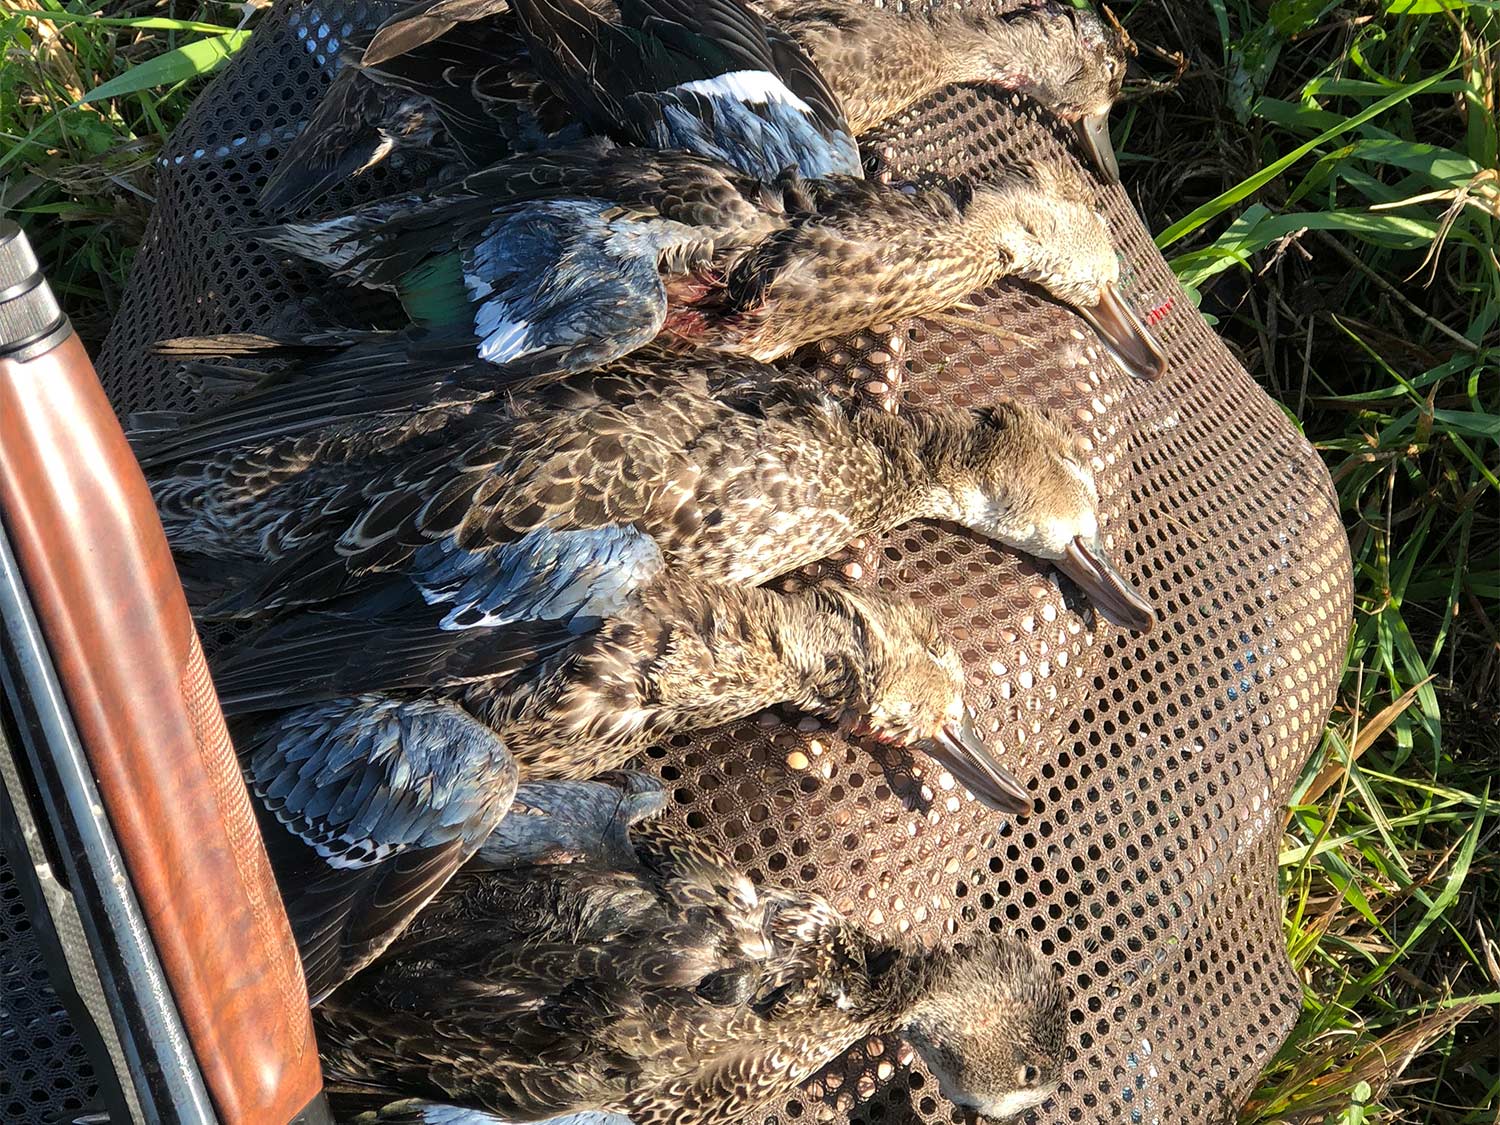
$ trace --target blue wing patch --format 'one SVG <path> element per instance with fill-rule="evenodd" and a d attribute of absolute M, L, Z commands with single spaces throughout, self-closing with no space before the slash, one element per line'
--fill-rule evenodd
<path fill-rule="evenodd" d="M 312 1003 L 316 1003 L 378 955 L 445 884 L 508 811 L 518 780 L 517 766 L 495 733 L 451 703 L 363 696 L 305 707 L 285 714 L 259 732 L 244 771 L 255 795 L 262 836 L 297 943 Z"/>
<path fill-rule="evenodd" d="M 429 605 L 451 607 L 440 623 L 443 630 L 486 628 L 522 622 L 565 621 L 581 633 L 600 619 L 625 610 L 638 590 L 660 575 L 665 563 L 656 541 L 633 525 L 609 525 L 593 529 L 557 531 L 541 527 L 506 545 L 478 551 L 463 550 L 450 538 L 423 546 L 413 556 L 410 578 Z"/>
<path fill-rule="evenodd" d="M 473 306 L 473 328 L 480 358 L 501 366 L 541 353 L 552 359 L 559 370 L 581 370 L 612 360 L 649 342 L 662 329 L 668 305 L 658 266 L 661 255 L 698 237 L 680 224 L 623 215 L 606 202 L 565 200 L 525 205 L 495 219 L 462 252 L 463 285 Z"/>
<path fill-rule="evenodd" d="M 408 849 L 433 847 L 465 839 L 477 845 L 508 810 L 517 780 L 516 765 L 496 734 L 453 703 L 367 696 L 301 708 L 282 716 L 259 734 L 245 768 L 249 783 L 265 809 L 331 867 L 351 870 L 372 866 Z"/>
<path fill-rule="evenodd" d="M 683 148 L 715 158 L 768 182 L 792 167 L 804 178 L 818 179 L 837 174 L 859 178 L 864 174 L 858 147 L 852 136 L 844 129 L 828 129 L 819 122 L 813 109 L 771 72 L 746 69 L 686 83 L 656 95 L 662 119 L 654 143 L 661 148 Z"/>

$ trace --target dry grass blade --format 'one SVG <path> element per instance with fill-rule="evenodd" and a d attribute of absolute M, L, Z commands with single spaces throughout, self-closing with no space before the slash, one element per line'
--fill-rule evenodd
<path fill-rule="evenodd" d="M 1418 684 L 1414 684 L 1367 722 L 1360 725 L 1345 761 L 1327 764 L 1317 775 L 1300 798 L 1302 804 L 1313 805 L 1340 780 L 1376 741 L 1416 700 L 1421 688 L 1432 682 L 1434 675 L 1430 675 Z M 1289 822 L 1292 815 L 1289 811 L 1287 818 Z"/>
<path fill-rule="evenodd" d="M 1461 1023 L 1487 1006 L 1483 1001 L 1473 1000 L 1446 1009 L 1439 1008 L 1411 1019 L 1387 1034 L 1350 1049 L 1352 1037 L 1342 1033 L 1312 1048 L 1281 1084 L 1274 1099 L 1255 1098 L 1247 1107 L 1241 1121 L 1294 1125 L 1335 1120 L 1334 1116 L 1355 1100 L 1370 1106 L 1378 1103 L 1394 1086 L 1420 1054 L 1450 1034 Z"/>

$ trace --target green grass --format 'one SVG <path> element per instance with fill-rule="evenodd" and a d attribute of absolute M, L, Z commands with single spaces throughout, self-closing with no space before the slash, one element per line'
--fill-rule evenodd
<path fill-rule="evenodd" d="M 1143 69 L 1168 88 L 1136 102 L 1123 121 L 1128 175 L 1165 253 L 1248 368 L 1284 403 L 1325 457 L 1337 486 L 1356 566 L 1356 624 L 1339 702 L 1320 746 L 1300 780 L 1281 855 L 1288 944 L 1306 983 L 1303 1018 L 1252 1102 L 1246 1121 L 1493 1123 L 1500 1108 L 1500 883 L 1491 779 L 1500 763 L 1500 378 L 1500 191 L 1494 119 L 1500 100 L 1500 4 L 1402 0 L 1341 6 L 1316 0 L 1158 0 L 1123 15 L 1137 37 Z"/>
<path fill-rule="evenodd" d="M 0 1 L 0 210 L 18 213 L 81 335 L 92 347 L 101 341 L 120 299 L 130 263 L 153 203 L 153 159 L 207 74 L 244 40 L 235 30 L 241 16 L 238 4 L 198 4 L 190 19 L 173 18 L 182 11 L 145 0 L 112 6 L 104 16 L 90 15 L 85 5 L 46 0 Z M 26 13 L 34 9 L 51 13 L 42 20 Z M 83 101 L 110 82 L 103 95 Z"/>
<path fill-rule="evenodd" d="M 1500 793 L 1490 793 L 1500 752 L 1500 196 L 1495 120 L 1500 101 L 1500 1 L 1479 0 L 1147 0 L 1118 12 L 1136 36 L 1146 77 L 1116 121 L 1128 181 L 1173 265 L 1236 352 L 1321 449 L 1337 484 L 1355 558 L 1357 611 L 1344 682 L 1326 733 L 1300 781 L 1281 850 L 1287 941 L 1305 983 L 1303 1018 L 1247 1109 L 1246 1122 L 1491 1124 L 1500 1112 L 1500 880 L 1495 859 Z M 109 9 L 113 23 L 83 15 L 40 23 L 0 0 L 0 172 L 5 207 L 22 212 L 86 337 L 97 342 L 113 310 L 151 199 L 150 158 L 199 85 L 195 75 L 233 48 L 238 6 L 205 4 L 171 27 L 149 2 Z M 84 93 L 170 51 L 166 84 L 77 105 Z"/>

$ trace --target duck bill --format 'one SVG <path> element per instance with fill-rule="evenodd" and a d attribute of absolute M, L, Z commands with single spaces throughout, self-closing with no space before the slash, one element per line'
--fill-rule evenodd
<path fill-rule="evenodd" d="M 1106 110 L 1081 117 L 1075 124 L 1078 140 L 1100 174 L 1110 183 L 1120 183 L 1120 171 L 1109 130 L 1109 111 Z"/>
<path fill-rule="evenodd" d="M 1078 311 L 1091 325 L 1119 364 L 1132 376 L 1148 381 L 1156 381 L 1166 372 L 1166 359 L 1154 337 L 1121 296 L 1116 285 L 1106 284 L 1101 290 L 1098 302 L 1092 306 L 1079 306 Z"/>
<path fill-rule="evenodd" d="M 1102 615 L 1113 624 L 1135 632 L 1148 632 L 1155 622 L 1154 608 L 1109 561 L 1098 538 L 1091 543 L 1076 537 L 1055 565 L 1078 586 Z"/>
<path fill-rule="evenodd" d="M 1033 802 L 1031 795 L 1015 776 L 998 763 L 987 747 L 970 713 L 966 711 L 962 721 L 946 725 L 936 737 L 917 745 L 950 772 L 958 783 L 970 791 L 985 805 L 997 811 L 1012 814 L 1030 812 Z"/>

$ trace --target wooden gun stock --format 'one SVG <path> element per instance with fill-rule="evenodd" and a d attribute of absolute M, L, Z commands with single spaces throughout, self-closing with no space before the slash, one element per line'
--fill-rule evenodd
<path fill-rule="evenodd" d="M 61 329 L 0 360 L 0 511 L 181 1017 L 219 1117 L 228 1125 L 279 1125 L 292 1119 L 320 1094 L 321 1079 L 303 980 L 293 942 L 191 618 L 149 490 L 80 342 L 60 319 Z"/>

